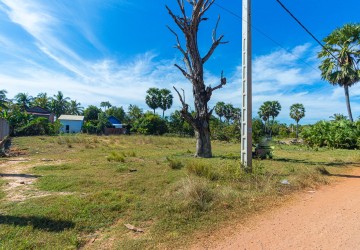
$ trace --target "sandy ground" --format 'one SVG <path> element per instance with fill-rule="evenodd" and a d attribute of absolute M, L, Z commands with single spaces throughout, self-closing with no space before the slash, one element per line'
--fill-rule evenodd
<path fill-rule="evenodd" d="M 26 174 L 29 170 L 35 166 L 40 166 L 48 163 L 49 160 L 43 159 L 36 163 L 27 163 L 31 160 L 21 157 L 4 158 L 0 163 L 0 179 L 5 180 L 5 184 L 3 190 L 6 194 L 6 200 L 13 202 L 21 202 L 31 198 L 37 198 L 46 196 L 54 194 L 60 195 L 64 195 L 71 194 L 68 192 L 51 192 L 41 191 L 35 188 L 34 184 L 40 176 L 30 174 Z M 52 164 L 58 164 L 60 163 L 50 160 Z"/>
<path fill-rule="evenodd" d="M 339 176 L 340 181 L 335 184 L 323 187 L 319 190 L 301 193 L 292 202 L 280 207 L 256 216 L 244 224 L 240 224 L 233 227 L 220 230 L 219 232 L 197 243 L 192 249 L 278 249 L 360 249 L 360 168 L 356 168 L 351 174 L 347 175 Z"/>

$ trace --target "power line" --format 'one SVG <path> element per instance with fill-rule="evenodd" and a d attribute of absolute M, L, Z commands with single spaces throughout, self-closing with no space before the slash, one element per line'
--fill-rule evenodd
<path fill-rule="evenodd" d="M 310 31 L 295 17 L 292 13 L 280 0 L 276 0 L 285 11 L 301 26 L 316 42 L 325 50 L 336 60 L 338 61 L 338 58 L 335 57 L 332 52 L 327 49 Z"/>
<path fill-rule="evenodd" d="M 286 48 L 281 44 L 275 40 L 258 28 L 253 25 L 251 25 L 253 29 L 257 31 L 260 34 L 271 41 L 275 44 L 280 47 L 293 56 L 301 61 L 305 64 L 310 67 L 314 70 L 320 72 L 320 70 L 314 67 L 308 63 L 297 56 L 290 50 Z M 232 11 L 222 6 L 215 2 L 213 4 L 225 11 L 237 18 L 241 20 L 243 20 L 243 18 L 239 15 Z"/>

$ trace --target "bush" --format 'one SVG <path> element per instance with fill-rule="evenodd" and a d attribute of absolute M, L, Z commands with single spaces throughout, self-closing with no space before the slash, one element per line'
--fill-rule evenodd
<path fill-rule="evenodd" d="M 23 136 L 44 135 L 54 135 L 58 134 L 61 126 L 59 122 L 59 121 L 52 123 L 46 118 L 42 117 L 40 117 L 31 121 L 26 125 L 20 128 L 15 131 L 16 135 Z"/>
<path fill-rule="evenodd" d="M 311 126 L 304 128 L 301 134 L 301 136 L 308 145 L 312 147 L 327 147 L 331 148 L 354 149 L 359 149 L 360 147 L 359 143 L 360 131 L 359 120 L 356 124 L 347 120 L 340 120 L 338 121 L 330 121 L 332 122 L 325 121 L 321 121 Z"/>
<path fill-rule="evenodd" d="M 132 130 L 134 132 L 147 135 L 162 135 L 167 132 L 167 126 L 166 121 L 159 116 L 155 114 L 151 113 L 146 113 L 144 116 L 136 120 L 133 125 Z"/>

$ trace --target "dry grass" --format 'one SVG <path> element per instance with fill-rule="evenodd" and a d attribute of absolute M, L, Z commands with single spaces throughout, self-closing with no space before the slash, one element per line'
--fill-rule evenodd
<path fill-rule="evenodd" d="M 0 249 L 68 249 L 81 247 L 94 237 L 98 240 L 88 247 L 95 249 L 99 248 L 110 239 L 115 239 L 111 248 L 128 249 L 159 248 L 185 246 L 191 240 L 194 233 L 207 231 L 230 220 L 234 221 L 252 212 L 266 208 L 281 200 L 284 195 L 306 188 L 313 188 L 331 181 L 331 175 L 346 172 L 349 166 L 358 166 L 359 162 L 358 152 L 343 150 L 313 150 L 299 146 L 276 146 L 273 160 L 254 160 L 254 170 L 252 174 L 244 173 L 240 168 L 239 145 L 230 143 L 213 142 L 214 159 L 193 159 L 195 140 L 190 138 L 157 137 L 145 136 L 104 136 L 70 135 L 55 137 L 32 137 L 14 138 L 12 147 L 21 149 L 29 160 L 28 164 L 34 165 L 26 173 L 41 176 L 31 187 L 46 192 L 50 195 L 21 202 L 7 202 L 0 191 L 0 212 Z M 145 234 L 135 234 L 124 227 L 125 222 L 144 229 Z M 67 196 L 57 196 L 58 192 L 68 192 Z M 280 184 L 284 180 L 288 180 L 289 185 Z M 43 158 L 51 160 L 44 164 Z"/>

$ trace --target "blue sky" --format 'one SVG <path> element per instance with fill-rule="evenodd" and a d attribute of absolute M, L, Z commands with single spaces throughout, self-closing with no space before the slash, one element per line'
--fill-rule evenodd
<path fill-rule="evenodd" d="M 181 62 L 180 52 L 173 48 L 175 37 L 166 29 L 167 24 L 176 30 L 176 26 L 167 13 L 165 5 L 169 6 L 175 13 L 179 13 L 175 0 L 138 1 L 122 0 L 0 0 L 0 89 L 7 89 L 9 97 L 13 97 L 16 93 L 25 92 L 35 96 L 40 92 L 47 92 L 52 97 L 59 89 L 66 96 L 81 102 L 83 106 L 98 105 L 102 101 L 110 101 L 113 105 L 126 107 L 130 104 L 136 104 L 145 110 L 149 110 L 144 101 L 146 90 L 151 87 L 166 88 L 170 89 L 174 86 L 185 89 L 187 101 L 191 104 L 191 85 L 172 64 Z M 343 88 L 333 86 L 321 80 L 318 68 L 319 61 L 316 57 L 319 47 L 285 12 L 275 0 L 255 0 L 253 4 L 253 47 L 253 90 L 254 116 L 257 116 L 258 107 L 266 100 L 278 100 L 282 105 L 282 110 L 278 118 L 282 122 L 292 122 L 289 118 L 289 106 L 294 103 L 303 103 L 306 109 L 306 116 L 301 123 L 312 123 L 321 119 L 327 119 L 334 113 L 347 114 Z M 206 72 L 206 84 L 217 86 L 222 69 L 229 83 L 213 94 L 210 107 L 219 101 L 230 102 L 240 108 L 241 78 L 241 20 L 214 4 L 208 13 L 209 20 L 201 25 L 199 37 L 200 52 L 205 53 L 211 44 L 211 33 L 219 14 L 221 18 L 217 34 L 224 34 L 228 44 L 220 46 L 205 66 Z M 341 2 L 333 0 L 283 0 L 283 3 L 321 40 L 334 29 L 346 23 L 359 22 L 360 5 L 357 0 L 346 0 Z M 350 88 L 352 108 L 354 117 L 360 117 L 360 83 Z M 241 16 L 241 0 L 216 0 L 217 4 Z M 175 98 L 172 110 L 181 108 L 177 96 L 173 93 Z M 264 34 L 272 38 L 276 43 L 268 39 Z"/>

